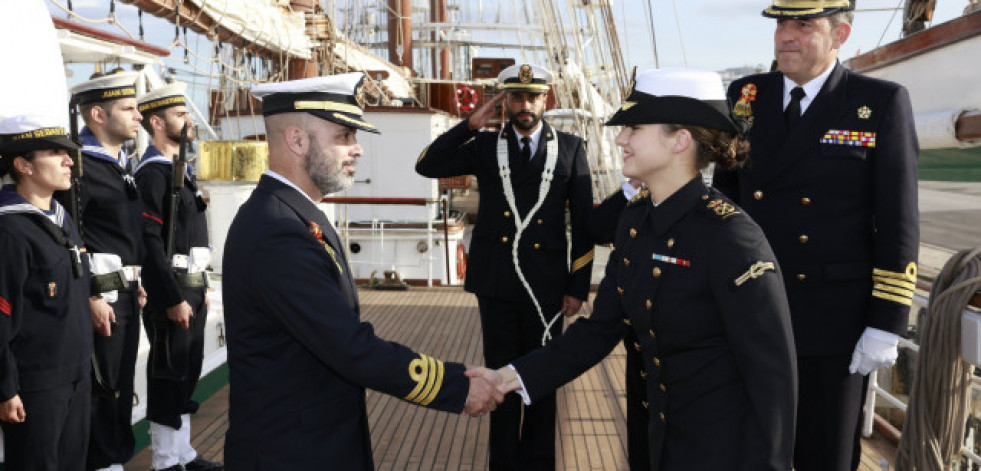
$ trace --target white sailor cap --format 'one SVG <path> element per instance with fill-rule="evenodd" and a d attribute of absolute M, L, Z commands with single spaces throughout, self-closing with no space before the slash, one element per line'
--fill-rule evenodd
<path fill-rule="evenodd" d="M 805 19 L 831 15 L 839 12 L 850 11 L 854 10 L 854 0 L 773 0 L 773 4 L 762 12 L 763 16 L 771 18 L 784 19 Z"/>
<path fill-rule="evenodd" d="M 546 93 L 553 78 L 552 72 L 540 66 L 527 64 L 513 65 L 502 70 L 498 77 L 498 81 L 506 91 L 515 92 L 535 93 L 537 94 Z"/>
<path fill-rule="evenodd" d="M 187 84 L 182 82 L 174 82 L 158 88 L 157 88 L 143 95 L 138 98 L 138 109 L 141 114 L 145 114 L 175 106 L 186 105 L 185 93 L 187 88 Z"/>
<path fill-rule="evenodd" d="M 359 72 L 342 74 L 258 85 L 251 88 L 251 94 L 262 101 L 262 111 L 264 116 L 292 112 L 305 112 L 338 124 L 374 133 L 380 133 L 375 127 L 363 120 L 365 102 L 364 93 L 364 74 Z"/>
<path fill-rule="evenodd" d="M 80 105 L 126 98 L 136 97 L 136 81 L 139 75 L 137 72 L 118 72 L 93 79 L 76 85 L 70 89 L 74 103 Z"/>
<path fill-rule="evenodd" d="M 76 150 L 80 147 L 70 139 L 68 132 L 64 128 L 61 120 L 49 116 L 35 115 L 18 115 L 0 121 L 0 156 L 7 157 L 17 156 L 29 151 L 38 150 L 63 148 L 69 150 Z"/>
<path fill-rule="evenodd" d="M 740 128 L 731 120 L 728 104 L 720 75 L 716 72 L 688 69 L 648 69 L 636 74 L 631 81 L 629 94 L 621 107 L 606 124 L 607 126 L 661 123 L 699 126 L 733 132 L 740 132 Z"/>

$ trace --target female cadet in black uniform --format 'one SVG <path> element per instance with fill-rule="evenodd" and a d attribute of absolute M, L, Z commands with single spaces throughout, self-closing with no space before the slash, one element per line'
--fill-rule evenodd
<path fill-rule="evenodd" d="M 89 284 L 88 266 L 79 255 L 80 240 L 71 219 L 60 204 L 52 199 L 53 192 L 70 188 L 72 160 L 66 150 L 78 150 L 64 129 L 46 118 L 18 115 L 0 123 L 0 175 L 8 174 L 16 183 L 0 188 L 0 348 L 0 418 L 2 422 L 6 470 L 83 470 L 89 434 L 91 321 L 88 302 Z"/>
<path fill-rule="evenodd" d="M 607 125 L 624 125 L 615 142 L 624 149 L 624 175 L 644 181 L 648 186 L 626 206 L 618 224 L 614 246 L 591 318 L 580 320 L 547 347 L 514 361 L 513 368 L 500 369 L 506 390 L 522 388 L 527 402 L 575 378 L 607 355 L 628 328 L 635 331 L 647 374 L 648 429 L 652 470 L 788 470 L 791 466 L 796 400 L 796 370 L 788 307 L 779 267 L 759 227 L 719 192 L 704 185 L 699 172 L 711 162 L 732 167 L 745 158 L 747 149 L 729 115 L 720 77 L 714 73 L 679 69 L 646 71 L 637 77 L 630 95 Z"/>

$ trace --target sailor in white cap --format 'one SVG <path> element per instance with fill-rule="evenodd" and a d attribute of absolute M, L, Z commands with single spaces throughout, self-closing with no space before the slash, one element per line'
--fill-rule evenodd
<path fill-rule="evenodd" d="M 750 471 L 791 469 L 796 392 L 796 368 L 788 305 L 779 266 L 760 228 L 724 195 L 703 183 L 700 171 L 709 165 L 738 166 L 748 153 L 740 134 L 744 126 L 730 119 L 720 76 L 714 72 L 678 69 L 646 71 L 638 75 L 620 110 L 606 124 L 624 126 L 615 140 L 624 150 L 623 176 L 639 179 L 647 185 L 624 209 L 616 229 L 614 251 L 597 295 L 592 315 L 572 323 L 564 335 L 544 348 L 514 361 L 512 368 L 500 368 L 506 390 L 519 390 L 525 400 L 536 400 L 584 372 L 606 356 L 630 328 L 638 335 L 634 347 L 643 355 L 648 387 L 650 469 L 664 471 L 724 469 Z M 711 424 L 711 433 L 704 433 L 706 424 Z"/>
<path fill-rule="evenodd" d="M 90 387 L 91 320 L 88 303 L 89 287 L 88 263 L 80 255 L 81 242 L 73 222 L 62 206 L 52 198 L 53 192 L 70 188 L 73 161 L 68 153 L 78 149 L 59 120 L 41 116 L 15 116 L 0 122 L 0 175 L 8 174 L 15 183 L 0 188 L 0 352 L 0 418 L 2 422 L 6 470 L 83 470 L 89 433 Z"/>
<path fill-rule="evenodd" d="M 141 204 L 126 156 L 122 151 L 123 144 L 137 135 L 141 118 L 137 105 L 135 83 L 139 74 L 132 72 L 118 72 L 95 78 L 72 87 L 72 106 L 76 106 L 85 125 L 78 136 L 82 146 L 82 174 L 77 192 L 83 239 L 91 259 L 92 272 L 91 307 L 94 332 L 92 430 L 86 469 L 119 468 L 132 457 L 135 444 L 131 423 L 134 373 L 140 334 L 141 287 L 138 278 L 144 254 L 142 232 Z"/>
<path fill-rule="evenodd" d="M 581 138 L 555 130 L 542 119 L 553 74 L 545 68 L 530 64 L 516 64 L 503 70 L 497 79 L 504 92 L 481 106 L 469 118 L 437 138 L 419 157 L 415 170 L 423 176 L 436 178 L 475 174 L 482 193 L 470 253 L 465 288 L 477 296 L 480 308 L 485 360 L 490 367 L 498 368 L 561 334 L 562 317 L 575 315 L 588 295 L 594 247 L 587 229 L 593 200 L 590 172 Z M 514 395 L 491 414 L 489 458 L 490 469 L 555 470 L 556 401 L 553 394 L 525 408 Z M 477 132 L 499 114 L 494 106 L 504 104 L 509 122 L 498 132 Z M 571 230 L 571 249 L 566 238 L 567 206 Z"/>
<path fill-rule="evenodd" d="M 225 461 L 229 469 L 374 469 L 363 388 L 371 388 L 429 408 L 478 415 L 493 409 L 502 396 L 482 378 L 470 380 L 464 375 L 465 365 L 439 360 L 377 337 L 369 324 L 360 322 L 357 289 L 340 240 L 318 203 L 326 194 L 342 191 L 352 185 L 356 161 L 363 153 L 356 136 L 358 130 L 377 132 L 363 117 L 363 73 L 346 74 L 255 86 L 252 92 L 261 99 L 269 151 L 269 170 L 234 218 L 225 246 L 223 288 L 230 374 L 229 427 L 225 440 Z"/>
<path fill-rule="evenodd" d="M 918 144 L 909 93 L 902 85 L 852 72 L 839 63 L 838 54 L 852 32 L 854 0 L 774 0 L 761 14 L 772 19 L 777 70 L 735 80 L 727 93 L 736 113 L 752 120 L 750 165 L 733 173 L 717 168 L 713 184 L 742 206 L 762 228 L 788 275 L 787 285 L 796 340 L 800 377 L 794 465 L 797 471 L 853 471 L 861 462 L 860 422 L 868 388 L 866 374 L 896 363 L 900 338 L 907 335 L 916 282 L 920 234 L 917 177 Z M 906 469 L 905 457 L 933 453 L 928 444 L 917 444 L 917 450 L 900 456 L 897 469 Z"/>
<path fill-rule="evenodd" d="M 222 463 L 204 460 L 191 445 L 191 415 L 199 406 L 191 397 L 200 376 L 203 357 L 204 334 L 208 313 L 206 268 L 210 262 L 206 207 L 189 164 L 183 163 L 182 172 L 177 172 L 174 161 L 193 138 L 193 120 L 188 112 L 185 83 L 175 82 L 150 91 L 138 99 L 143 126 L 153 140 L 134 171 L 143 206 L 146 256 L 141 279 L 147 292 L 147 303 L 143 311 L 144 327 L 151 342 L 150 361 L 147 370 L 147 418 L 150 423 L 152 457 L 151 465 L 154 470 L 178 470 L 197 471 L 222 469 Z M 173 179 L 176 175 L 183 179 L 175 202 Z"/>

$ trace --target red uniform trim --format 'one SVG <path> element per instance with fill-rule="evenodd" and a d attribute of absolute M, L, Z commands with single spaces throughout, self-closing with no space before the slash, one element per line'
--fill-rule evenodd
<path fill-rule="evenodd" d="M 0 297 L 0 312 L 4 313 L 5 315 L 10 316 L 12 311 L 12 306 L 7 300 L 2 297 Z"/>
<path fill-rule="evenodd" d="M 152 220 L 162 225 L 163 225 L 163 220 L 146 212 L 143 212 L 142 215 L 147 218 Z"/>

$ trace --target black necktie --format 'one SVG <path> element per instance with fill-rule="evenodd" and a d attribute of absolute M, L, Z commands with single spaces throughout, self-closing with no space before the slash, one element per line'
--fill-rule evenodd
<path fill-rule="evenodd" d="M 801 115 L 801 100 L 806 94 L 802 88 L 798 86 L 793 88 L 791 91 L 791 100 L 784 113 L 785 120 L 788 130 L 793 129 Z"/>
<path fill-rule="evenodd" d="M 531 152 L 530 145 L 531 139 L 528 135 L 521 138 L 522 146 L 521 155 L 522 164 L 526 164 L 530 161 L 531 157 Z"/>

